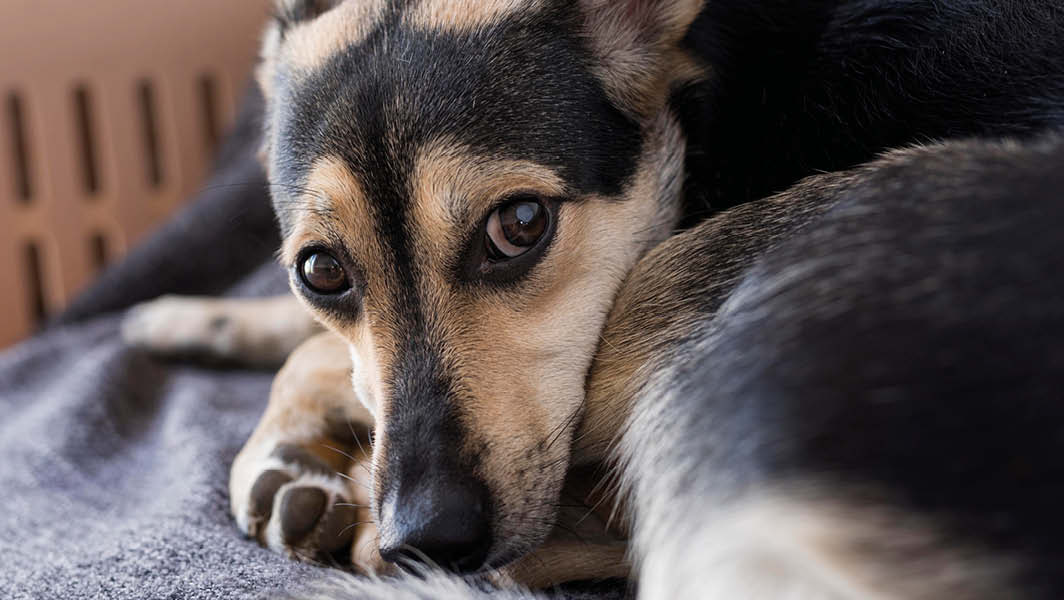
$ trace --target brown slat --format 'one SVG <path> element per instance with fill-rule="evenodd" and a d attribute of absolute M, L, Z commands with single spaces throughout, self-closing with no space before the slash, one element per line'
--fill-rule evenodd
<path fill-rule="evenodd" d="M 37 240 L 44 306 L 55 312 L 88 283 L 100 267 L 102 253 L 111 261 L 178 207 L 200 184 L 216 137 L 224 133 L 235 112 L 235 98 L 249 75 L 271 0 L 150 0 L 110 0 L 100 3 L 71 3 L 65 0 L 39 0 L 35 2 L 0 2 L 0 313 L 0 349 L 27 334 L 33 326 L 33 282 L 26 275 L 26 241 Z M 18 144 L 12 143 L 7 93 L 18 90 L 18 107 L 25 128 Z M 204 119 L 204 73 L 211 76 L 214 122 Z M 86 92 L 81 110 L 75 91 L 83 83 Z M 152 128 L 145 125 L 147 104 L 151 109 Z"/>

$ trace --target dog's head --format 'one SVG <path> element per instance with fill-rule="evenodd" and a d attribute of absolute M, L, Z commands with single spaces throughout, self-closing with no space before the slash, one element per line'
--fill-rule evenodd
<path fill-rule="evenodd" d="M 295 292 L 325 325 L 350 341 L 355 391 L 375 415 L 374 492 L 383 556 L 393 559 L 409 547 L 442 564 L 465 570 L 504 563 L 534 548 L 550 531 L 582 402 L 585 377 L 611 300 L 634 262 L 675 225 L 683 176 L 684 140 L 667 103 L 671 85 L 695 71 L 679 48 L 680 38 L 701 7 L 697 0 L 352 0 L 340 3 L 286 0 L 266 38 L 260 77 L 267 99 L 265 159 L 284 236 L 283 254 Z"/>

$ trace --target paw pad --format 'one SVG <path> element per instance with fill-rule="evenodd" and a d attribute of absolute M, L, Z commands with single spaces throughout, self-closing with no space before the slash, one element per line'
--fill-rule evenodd
<path fill-rule="evenodd" d="M 360 507 L 351 501 L 352 494 L 342 469 L 350 465 L 338 460 L 334 465 L 325 452 L 326 459 L 298 445 L 281 443 L 261 464 L 264 469 L 254 480 L 245 502 L 246 532 L 264 545 L 302 559 L 322 559 L 351 548 L 360 519 Z"/>

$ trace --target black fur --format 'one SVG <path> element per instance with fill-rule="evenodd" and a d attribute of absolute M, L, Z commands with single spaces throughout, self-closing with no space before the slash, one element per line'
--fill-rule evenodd
<path fill-rule="evenodd" d="M 687 46 L 713 68 L 707 83 L 680 91 L 675 98 L 690 140 L 688 211 L 697 216 L 783 190 L 803 176 L 848 168 L 869 160 L 883 150 L 910 144 L 973 136 L 1024 136 L 1064 125 L 1064 4 L 1054 0 L 849 0 L 794 2 L 787 0 L 715 0 L 708 3 L 686 39 Z"/>
<path fill-rule="evenodd" d="M 720 321 L 707 316 L 705 339 L 695 330 L 667 353 L 681 390 L 645 411 L 672 416 L 659 422 L 662 431 L 624 446 L 644 454 L 639 486 L 696 506 L 716 493 L 742 493 L 744 486 L 812 476 L 889 490 L 890 501 L 938 518 L 959 536 L 1025 559 L 1025 588 L 1049 596 L 1064 589 L 1054 566 L 1064 554 L 1064 520 L 1055 515 L 1064 498 L 1063 472 L 1054 452 L 1064 439 L 1064 353 L 1064 289 L 1057 276 L 1064 265 L 1056 238 L 1064 223 L 1064 149 L 1058 137 L 1017 146 L 960 142 L 872 165 L 845 185 L 814 190 L 813 201 L 839 204 L 806 231 L 773 251 L 743 278 Z M 683 43 L 712 69 L 709 80 L 678 89 L 672 99 L 688 138 L 685 223 L 789 187 L 808 175 L 853 168 L 894 147 L 971 137 L 1031 139 L 1064 126 L 1064 5 L 1055 0 L 839 1 L 710 0 Z M 376 31 L 311 75 L 278 71 L 275 87 L 274 178 L 299 186 L 316 157 L 338 155 L 359 176 L 374 207 L 369 219 L 386 242 L 399 291 L 395 328 L 406 333 L 392 380 L 396 405 L 387 432 L 408 448 L 440 446 L 439 436 L 463 437 L 449 400 L 459 393 L 433 336 L 432 307 L 424 306 L 408 230 L 409 176 L 416 151 L 431 141 L 452 140 L 491 155 L 531 160 L 557 168 L 575 193 L 616 193 L 631 174 L 640 148 L 639 127 L 610 102 L 591 71 L 592 54 L 583 40 L 573 3 L 558 2 L 546 10 L 468 34 L 412 31 L 399 24 L 399 2 Z M 281 193 L 276 206 L 286 232 L 300 208 Z M 417 457 L 393 455 L 385 462 L 384 477 L 403 478 L 401 463 Z M 661 461 L 690 473 L 655 480 Z M 476 469 L 425 464 L 439 474 Z"/>
<path fill-rule="evenodd" d="M 836 204 L 823 218 L 768 254 L 743 276 L 717 319 L 707 319 L 705 331 L 672 347 L 675 389 L 663 397 L 647 397 L 635 413 L 657 427 L 640 433 L 656 441 L 631 447 L 641 487 L 678 500 L 675 511 L 789 482 L 811 480 L 838 485 L 841 500 L 849 490 L 868 490 L 864 501 L 915 509 L 953 537 L 1003 562 L 1019 559 L 1016 582 L 1028 597 L 1059 597 L 1064 585 L 1059 565 L 1064 556 L 1064 464 L 1059 455 L 1064 436 L 1064 290 L 1059 274 L 1064 270 L 1059 231 L 1064 230 L 1064 140 L 1058 137 L 1018 146 L 971 142 L 935 147 L 865 169 L 845 185 L 815 187 L 814 203 Z M 645 468 L 666 463 L 670 469 Z"/>
<path fill-rule="evenodd" d="M 1053 1 L 889 1 L 787 2 L 710 1 L 687 38 L 687 45 L 714 69 L 710 81 L 678 90 L 673 99 L 688 135 L 687 226 L 709 214 L 789 188 L 802 177 L 854 167 L 891 148 L 940 140 L 1011 137 L 1020 143 L 955 142 L 861 168 L 845 185 L 811 183 L 787 192 L 796 203 L 835 207 L 745 273 L 718 317 L 713 286 L 689 290 L 692 303 L 711 305 L 702 328 L 662 351 L 660 368 L 673 367 L 670 393 L 642 397 L 622 447 L 635 497 L 637 526 L 661 529 L 678 541 L 674 557 L 699 540 L 683 539 L 708 504 L 806 480 L 837 486 L 840 500 L 901 507 L 936 523 L 955 545 L 1016 569 L 1010 582 L 1028 597 L 1060 597 L 1064 584 L 1058 565 L 1064 554 L 1064 463 L 1057 457 L 1064 433 L 1064 285 L 1058 275 L 1064 265 L 1059 233 L 1064 225 L 1064 140 L 1043 133 L 1064 130 L 1064 4 Z M 667 514 L 640 502 L 640 497 L 668 497 Z M 862 499 L 843 496 L 855 490 L 868 495 Z"/>

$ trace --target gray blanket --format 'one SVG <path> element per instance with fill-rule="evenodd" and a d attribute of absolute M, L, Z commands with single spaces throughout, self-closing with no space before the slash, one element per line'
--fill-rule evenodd
<path fill-rule="evenodd" d="M 123 346 L 117 335 L 121 308 L 163 292 L 262 294 L 283 289 L 283 275 L 268 261 L 276 241 L 262 177 L 252 157 L 256 134 L 257 99 L 253 97 L 232 139 L 219 158 L 215 176 L 195 203 L 73 304 L 70 311 L 39 336 L 0 355 L 0 594 L 1 598 L 244 598 L 318 578 L 321 569 L 289 561 L 243 539 L 229 519 L 226 486 L 229 464 L 254 425 L 266 399 L 271 373 L 225 371 L 159 362 Z"/>
<path fill-rule="evenodd" d="M 160 364 L 121 346 L 115 317 L 108 317 L 56 330 L 0 356 L 0 497 L 4 503 L 0 515 L 0 598 L 257 598 L 266 590 L 308 579 L 316 569 L 289 561 L 242 539 L 229 519 L 226 486 L 228 466 L 262 410 L 271 375 L 264 373 L 226 372 Z"/>
<path fill-rule="evenodd" d="M 264 409 L 272 373 L 237 371 L 162 362 L 123 345 L 117 333 L 124 308 L 162 293 L 264 295 L 286 290 L 284 275 L 271 259 L 279 242 L 262 175 L 255 158 L 261 100 L 253 90 L 204 190 L 193 203 L 99 281 L 37 337 L 0 354 L 0 568 L 0 599 L 153 598 L 258 598 L 286 591 L 298 592 L 321 580 L 330 570 L 290 561 L 243 538 L 229 517 L 227 485 L 229 465 Z M 381 598 L 481 595 L 460 582 L 436 576 L 421 582 L 354 582 L 355 596 Z M 615 585 L 573 587 L 562 596 L 618 595 Z"/>

